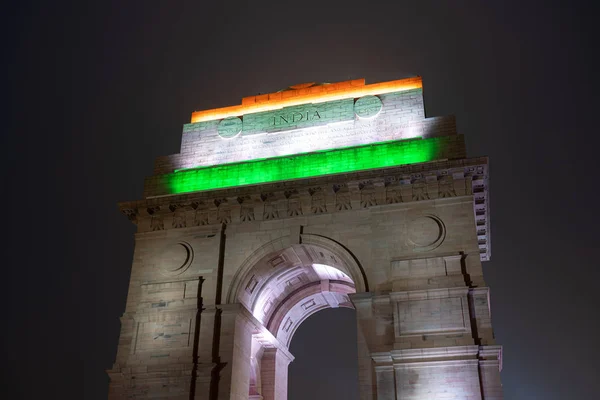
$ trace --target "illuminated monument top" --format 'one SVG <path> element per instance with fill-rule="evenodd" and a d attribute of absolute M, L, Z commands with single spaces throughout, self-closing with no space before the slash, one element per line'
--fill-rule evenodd
<path fill-rule="evenodd" d="M 123 212 L 137 214 L 140 209 L 164 209 L 165 197 L 172 203 L 168 208 L 175 210 L 181 204 L 222 204 L 223 199 L 238 199 L 283 188 L 320 184 L 324 182 L 337 186 L 372 179 L 383 179 L 388 202 L 428 199 L 465 194 L 474 196 L 474 207 L 482 261 L 490 258 L 487 201 L 487 158 L 468 159 L 463 135 L 457 134 L 454 116 L 425 117 L 422 82 L 420 76 L 366 85 L 364 79 L 322 84 L 308 83 L 292 86 L 282 91 L 243 98 L 240 105 L 193 112 L 190 123 L 184 125 L 180 153 L 156 158 L 153 176 L 146 178 L 144 188 L 145 204 L 122 203 Z"/>
<path fill-rule="evenodd" d="M 456 135 L 454 119 L 450 117 L 425 118 L 424 111 L 421 79 L 417 77 L 367 85 L 363 79 L 327 84 L 302 83 L 279 92 L 244 98 L 241 105 L 194 112 L 190 123 L 184 127 L 180 154 L 157 158 L 154 176 L 146 180 L 146 198 L 194 192 L 368 170 L 448 159 L 465 158 L 462 135 Z"/>

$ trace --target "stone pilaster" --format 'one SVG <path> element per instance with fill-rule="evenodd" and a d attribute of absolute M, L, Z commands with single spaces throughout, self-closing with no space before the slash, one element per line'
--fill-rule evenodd
<path fill-rule="evenodd" d="M 288 378 L 288 368 L 289 364 L 292 360 L 283 351 L 276 348 L 267 348 L 263 353 L 261 365 L 262 389 L 263 400 L 287 400 L 288 396 L 287 390 Z"/>
<path fill-rule="evenodd" d="M 481 346 L 479 354 L 479 370 L 482 392 L 485 400 L 503 400 L 503 392 L 500 374 L 502 363 L 502 351 L 501 346 Z"/>

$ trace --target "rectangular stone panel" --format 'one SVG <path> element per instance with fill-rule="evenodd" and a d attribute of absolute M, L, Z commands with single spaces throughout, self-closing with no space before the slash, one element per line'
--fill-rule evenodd
<path fill-rule="evenodd" d="M 436 257 L 436 258 L 404 260 L 396 261 L 392 261 L 392 272 L 394 278 L 425 277 L 445 276 L 446 272 L 445 263 L 443 257 Z"/>
<path fill-rule="evenodd" d="M 409 301 L 403 301 L 397 302 L 397 316 L 399 336 L 440 332 L 464 331 L 467 327 L 464 318 L 465 305 L 461 297 L 448 297 L 446 298 L 439 298 Z"/>
<path fill-rule="evenodd" d="M 477 360 L 460 360 L 462 361 L 446 362 L 418 363 L 394 365 L 396 384 L 396 398 L 406 400 L 419 400 L 424 399 L 435 400 L 458 399 L 481 400 L 481 396 Z"/>
<path fill-rule="evenodd" d="M 169 282 L 165 283 L 148 284 L 142 285 L 142 302 L 159 301 L 161 300 L 166 301 L 178 299 L 182 299 L 184 295 L 185 286 L 185 282 Z"/>
<path fill-rule="evenodd" d="M 190 345 L 191 323 L 190 319 L 159 322 L 147 322 L 138 324 L 138 328 L 135 351 L 154 350 L 159 350 L 171 348 L 177 348 L 186 347 Z"/>

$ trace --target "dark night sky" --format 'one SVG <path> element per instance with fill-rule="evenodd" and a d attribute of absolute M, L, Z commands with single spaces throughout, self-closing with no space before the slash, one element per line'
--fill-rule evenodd
<path fill-rule="evenodd" d="M 143 178 L 151 174 L 154 157 L 178 152 L 182 127 L 194 110 L 237 104 L 243 96 L 276 91 L 293 84 L 310 81 L 331 82 L 364 77 L 368 83 L 422 75 L 427 116 L 456 114 L 459 131 L 466 135 L 469 156 L 491 156 L 492 261 L 484 264 L 487 283 L 492 289 L 492 312 L 497 341 L 504 346 L 503 380 L 506 399 L 592 399 L 598 392 L 598 284 L 600 277 L 597 258 L 598 220 L 596 167 L 598 86 L 594 53 L 598 50 L 596 10 L 578 2 L 487 1 L 321 2 L 160 2 L 156 1 L 44 2 L 2 6 L 3 98 L 8 97 L 2 132 L 4 236 L 11 236 L 3 252 L 4 290 L 3 331 L 2 398 L 106 399 L 108 381 L 104 371 L 113 363 L 132 259 L 134 227 L 117 211 L 116 202 L 141 198 Z M 342 356 L 337 364 L 322 361 L 353 350 L 354 324 L 352 311 L 334 310 L 309 318 L 291 344 L 298 357 L 291 369 L 291 399 L 321 398 L 302 393 L 322 370 L 307 367 L 299 352 L 319 340 L 332 344 L 318 348 L 333 353 L 317 357 L 331 374 L 330 385 L 352 386 L 355 373 Z M 335 332 L 353 333 L 337 340 Z"/>

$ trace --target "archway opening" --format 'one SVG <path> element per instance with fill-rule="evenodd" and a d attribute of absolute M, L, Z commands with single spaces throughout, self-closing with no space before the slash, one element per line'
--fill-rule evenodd
<path fill-rule="evenodd" d="M 307 399 L 316 400 L 335 399 L 358 400 L 358 365 L 356 323 L 356 311 L 346 308 L 325 309 L 307 318 L 297 330 L 291 343 L 290 350 L 295 357 L 294 362 L 290 364 L 288 373 L 289 391 L 288 400 L 302 400 Z"/>

